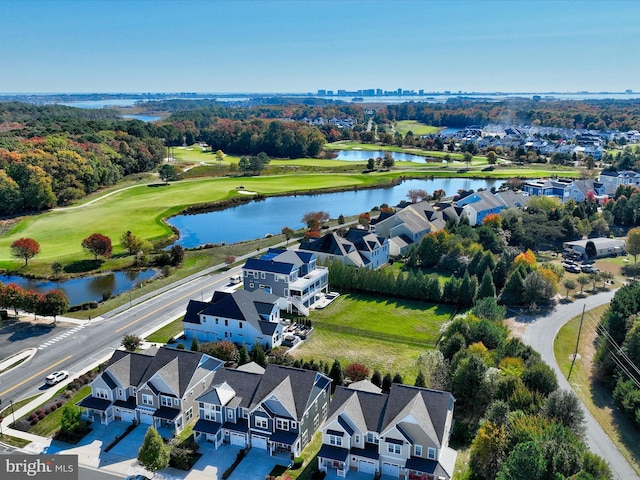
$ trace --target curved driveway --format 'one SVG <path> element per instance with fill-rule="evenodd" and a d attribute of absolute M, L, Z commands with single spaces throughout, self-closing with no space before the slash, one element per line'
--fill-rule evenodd
<path fill-rule="evenodd" d="M 614 295 L 613 290 L 588 297 L 582 300 L 567 304 L 559 304 L 554 310 L 536 317 L 526 330 L 523 342 L 531 346 L 541 354 L 543 360 L 555 370 L 560 387 L 569 390 L 573 389 L 561 371 L 556 361 L 553 348 L 554 339 L 563 325 L 573 318 L 581 314 L 585 304 L 587 311 L 610 302 Z M 599 424 L 587 409 L 583 407 L 587 428 L 586 440 L 591 450 L 605 459 L 609 464 L 615 478 L 622 480 L 640 479 L 627 461 L 622 455 Z M 518 320 L 529 321 L 531 317 L 523 317 Z"/>

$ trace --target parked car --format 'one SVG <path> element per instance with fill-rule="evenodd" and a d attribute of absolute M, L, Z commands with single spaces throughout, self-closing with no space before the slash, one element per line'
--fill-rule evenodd
<path fill-rule="evenodd" d="M 584 273 L 595 273 L 599 272 L 599 269 L 598 269 L 592 265 L 584 265 L 584 263 L 581 267 L 581 271 Z"/>
<path fill-rule="evenodd" d="M 151 480 L 147 477 L 142 475 L 137 475 L 133 476 L 129 476 L 124 480 Z"/>
<path fill-rule="evenodd" d="M 69 376 L 69 372 L 67 371 L 62 370 L 60 371 L 55 371 L 46 377 L 45 382 L 48 385 L 54 385 L 65 379 Z"/>
<path fill-rule="evenodd" d="M 230 284 L 235 285 L 241 283 L 242 280 L 241 275 L 235 275 L 230 277 Z"/>
<path fill-rule="evenodd" d="M 580 267 L 576 266 L 578 265 L 566 264 L 567 263 L 563 264 L 563 268 L 567 271 L 571 273 L 580 273 L 581 271 Z"/>

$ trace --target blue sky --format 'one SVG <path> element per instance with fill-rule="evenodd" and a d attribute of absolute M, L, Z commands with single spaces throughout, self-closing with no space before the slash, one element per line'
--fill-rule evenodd
<path fill-rule="evenodd" d="M 234 1 L 112 0 L 0 0 L 0 57 L 2 61 L 0 92 L 314 92 L 318 89 L 411 89 L 489 92 L 606 91 L 640 90 L 640 64 L 635 57 L 640 40 L 640 2 L 633 0 L 554 1 L 550 0 L 390 1 L 238 0 Z"/>

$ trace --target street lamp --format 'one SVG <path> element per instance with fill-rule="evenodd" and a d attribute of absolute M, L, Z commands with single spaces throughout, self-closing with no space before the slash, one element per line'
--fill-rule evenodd
<path fill-rule="evenodd" d="M 15 413 L 13 405 L 13 400 L 10 400 L 11 412 L 12 410 L 13 421 L 12 426 L 15 426 Z"/>

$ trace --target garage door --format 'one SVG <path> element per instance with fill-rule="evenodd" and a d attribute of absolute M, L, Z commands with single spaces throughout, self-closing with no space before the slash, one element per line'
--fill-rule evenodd
<path fill-rule="evenodd" d="M 230 441 L 231 445 L 239 446 L 241 447 L 245 447 L 246 445 L 246 439 L 245 435 L 231 432 L 230 437 Z"/>
<path fill-rule="evenodd" d="M 140 413 L 140 423 L 147 424 L 153 424 L 153 416 L 150 414 Z"/>
<path fill-rule="evenodd" d="M 374 474 L 375 472 L 375 466 L 374 462 L 373 462 L 361 460 L 359 462 L 359 466 L 358 468 L 359 472 L 369 474 Z"/>
<path fill-rule="evenodd" d="M 252 446 L 258 448 L 262 449 L 267 450 L 267 438 L 265 437 L 256 436 L 252 436 Z"/>
<path fill-rule="evenodd" d="M 121 419 L 122 421 L 129 422 L 133 422 L 135 418 L 135 416 L 134 412 L 128 411 L 121 411 L 120 413 Z"/>
<path fill-rule="evenodd" d="M 382 474 L 384 475 L 391 476 L 395 478 L 399 478 L 399 467 L 397 464 L 393 464 L 387 463 L 386 462 L 382 464 Z"/>

